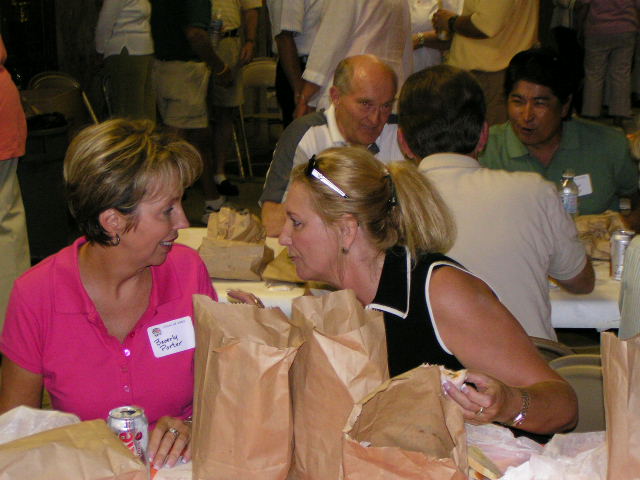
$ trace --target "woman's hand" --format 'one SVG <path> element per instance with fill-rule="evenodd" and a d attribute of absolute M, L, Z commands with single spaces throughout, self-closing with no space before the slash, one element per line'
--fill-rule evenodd
<path fill-rule="evenodd" d="M 191 459 L 191 424 L 175 417 L 164 416 L 159 419 L 154 430 L 151 433 L 148 448 L 148 453 L 149 463 L 157 470 L 165 467 L 174 467 L 181 457 L 186 462 Z"/>
<path fill-rule="evenodd" d="M 227 290 L 227 295 L 232 303 L 242 303 L 256 306 L 260 308 L 265 308 L 265 307 L 261 300 L 255 295 L 251 293 L 241 290 Z"/>
<path fill-rule="evenodd" d="M 492 377 L 476 372 L 468 372 L 466 382 L 459 390 L 452 382 L 445 382 L 444 387 L 445 392 L 462 407 L 464 419 L 473 424 L 481 424 L 495 422 L 510 422 L 520 409 L 516 402 L 520 402 L 520 396 L 517 389 L 508 386 Z M 475 387 L 467 383 L 473 383 Z"/>

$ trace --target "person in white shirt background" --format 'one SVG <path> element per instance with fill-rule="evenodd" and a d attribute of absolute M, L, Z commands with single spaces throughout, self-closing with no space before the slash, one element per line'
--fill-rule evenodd
<path fill-rule="evenodd" d="M 412 52 L 409 5 L 407 0 L 351 0 L 347 2 L 343 0 L 325 0 L 321 23 L 313 43 L 303 75 L 304 83 L 297 101 L 295 113 L 296 118 L 313 111 L 328 108 L 331 102 L 329 91 L 336 67 L 342 59 L 361 54 L 372 54 L 393 68 L 401 85 L 412 71 Z"/>
<path fill-rule="evenodd" d="M 286 0 L 286 8 L 283 8 L 285 0 L 267 0 L 274 51 L 278 52 L 278 63 L 276 73 L 276 96 L 282 112 L 284 128 L 292 122 L 296 103 L 303 85 L 302 75 L 314 39 L 320 24 L 321 17 L 324 0 Z"/>
<path fill-rule="evenodd" d="M 156 106 L 152 78 L 153 55 L 154 51 L 149 22 L 151 11 L 151 6 L 148 0 L 104 0 L 99 16 L 95 33 L 96 51 L 103 55 L 105 72 L 108 87 L 107 92 L 111 116 L 155 120 L 156 116 Z"/>
<path fill-rule="evenodd" d="M 459 14 L 462 10 L 463 0 L 409 0 L 411 20 L 411 28 L 413 48 L 413 73 L 428 67 L 442 63 L 442 59 L 443 51 L 447 50 L 450 44 L 449 34 L 445 32 L 446 38 L 440 39 L 432 23 L 432 15 L 441 7 Z"/>

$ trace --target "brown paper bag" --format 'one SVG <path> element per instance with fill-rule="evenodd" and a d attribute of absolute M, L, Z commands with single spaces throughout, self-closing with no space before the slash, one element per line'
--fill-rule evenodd
<path fill-rule="evenodd" d="M 271 262 L 267 264 L 262 274 L 262 278 L 265 280 L 274 280 L 287 282 L 300 283 L 304 282 L 297 274 L 295 264 L 290 259 L 288 253 L 288 249 L 283 249 Z"/>
<path fill-rule="evenodd" d="M 293 302 L 292 322 L 302 327 L 305 333 L 305 342 L 300 349 L 292 370 L 292 389 L 294 413 L 294 462 L 290 478 L 309 480 L 335 480 L 340 478 L 342 441 L 342 430 L 354 404 L 388 378 L 386 342 L 382 312 L 363 309 L 351 290 L 343 290 L 316 297 L 310 296 L 297 298 Z"/>
<path fill-rule="evenodd" d="M 344 429 L 343 444 L 343 467 L 345 479 L 366 480 L 381 478 L 392 480 L 466 480 L 467 459 L 465 427 L 461 409 L 454 401 L 442 394 L 439 366 L 423 365 L 391 379 L 380 386 L 355 406 Z"/>
<path fill-rule="evenodd" d="M 261 274 L 267 264 L 273 260 L 274 256 L 273 250 L 265 245 L 266 234 L 257 216 L 244 212 L 240 212 L 224 206 L 219 212 L 214 213 L 209 216 L 207 234 L 203 239 L 199 251 L 211 277 L 227 279 L 246 280 L 261 280 Z"/>
<path fill-rule="evenodd" d="M 0 480 L 61 480 L 65 479 L 82 480 L 104 480 L 108 479 L 127 480 L 143 480 L 147 478 L 147 469 L 140 459 L 134 456 L 128 448 L 116 437 L 103 420 L 94 420 L 49 430 L 0 445 Z"/>
<path fill-rule="evenodd" d="M 624 340 L 619 340 L 614 333 L 604 332 L 601 336 L 601 348 L 603 371 L 606 430 L 608 457 L 608 480 L 625 480 L 637 479 L 640 475 L 640 335 Z"/>
<path fill-rule="evenodd" d="M 261 274 L 265 267 L 273 259 L 274 251 L 263 243 L 252 243 L 204 237 L 199 250 L 200 256 L 207 267 L 208 272 L 211 277 L 227 279 L 244 280 L 261 280 Z"/>
<path fill-rule="evenodd" d="M 207 237 L 252 243 L 264 243 L 266 236 L 265 230 L 257 216 L 245 211 L 241 212 L 227 207 L 222 207 L 219 212 L 209 215 Z"/>
<path fill-rule="evenodd" d="M 576 218 L 576 225 L 580 239 L 585 247 L 586 253 L 594 259 L 606 260 L 610 260 L 610 238 L 612 233 L 616 230 L 626 228 L 621 213 L 608 210 L 601 214 L 581 215 Z"/>
<path fill-rule="evenodd" d="M 278 480 L 285 479 L 291 462 L 293 426 L 288 377 L 290 367 L 303 337 L 299 329 L 291 325 L 285 315 L 278 309 L 261 309 L 251 305 L 217 303 L 205 296 L 194 295 L 194 307 L 196 323 L 195 382 L 193 438 L 193 478 L 206 480 L 225 479 L 245 479 Z"/>

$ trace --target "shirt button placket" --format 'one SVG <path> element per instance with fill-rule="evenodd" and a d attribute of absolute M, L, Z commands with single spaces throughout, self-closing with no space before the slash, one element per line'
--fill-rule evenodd
<path fill-rule="evenodd" d="M 125 393 L 130 394 L 131 392 L 131 384 L 130 371 L 129 364 L 131 360 L 131 351 L 126 342 L 122 345 L 121 374 L 121 382 L 122 388 Z M 131 397 L 127 403 L 131 403 L 132 399 Z M 133 334 L 130 334 L 129 337 L 133 337 Z"/>

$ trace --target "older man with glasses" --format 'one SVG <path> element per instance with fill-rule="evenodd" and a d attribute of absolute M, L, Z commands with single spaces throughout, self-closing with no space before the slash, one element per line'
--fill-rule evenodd
<path fill-rule="evenodd" d="M 373 55 L 359 55 L 342 60 L 337 67 L 330 93 L 332 104 L 326 111 L 315 112 L 295 120 L 283 133 L 277 145 L 260 200 L 262 211 L 262 220 L 268 236 L 279 236 L 285 220 L 282 204 L 293 166 L 307 162 L 313 155 L 331 147 L 352 145 L 367 148 L 376 155 L 378 159 L 386 163 L 404 159 L 396 139 L 397 125 L 391 115 L 398 87 L 397 77 L 392 68 Z"/>

